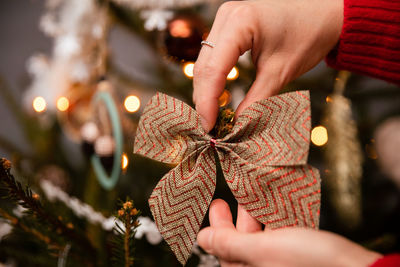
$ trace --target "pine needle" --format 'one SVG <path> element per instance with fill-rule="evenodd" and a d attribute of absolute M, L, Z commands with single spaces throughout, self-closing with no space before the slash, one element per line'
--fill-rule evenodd
<path fill-rule="evenodd" d="M 131 199 L 127 198 L 125 202 L 120 201 L 120 208 L 115 216 L 117 218 L 115 231 L 116 235 L 112 242 L 113 246 L 113 263 L 117 266 L 131 267 L 134 266 L 134 258 L 133 254 L 135 249 L 134 244 L 136 229 L 139 225 L 138 220 L 138 216 L 140 215 L 140 211 L 135 208 Z M 118 223 L 122 221 L 123 227 Z"/>
<path fill-rule="evenodd" d="M 52 232 L 58 236 L 60 235 L 72 242 L 86 251 L 90 258 L 94 259 L 96 256 L 96 252 L 93 246 L 83 233 L 81 234 L 75 231 L 73 227 L 63 222 L 61 217 L 54 216 L 46 211 L 40 201 L 40 196 L 32 191 L 29 187 L 23 188 L 22 184 L 15 179 L 11 172 L 11 163 L 8 159 L 0 158 L 0 186 L 2 185 L 7 191 L 6 197 L 25 208 L 27 210 L 26 213 L 33 216 L 33 218 L 40 222 L 40 225 L 47 226 L 48 229 L 52 229 Z"/>

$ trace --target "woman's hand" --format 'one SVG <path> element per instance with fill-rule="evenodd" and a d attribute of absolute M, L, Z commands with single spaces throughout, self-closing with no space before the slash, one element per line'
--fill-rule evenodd
<path fill-rule="evenodd" d="M 239 232 L 232 223 L 232 217 L 227 203 L 220 199 L 212 202 L 210 209 L 210 222 L 211 226 L 200 231 L 197 239 L 200 246 L 208 252 L 217 256 L 220 260 L 222 267 L 245 266 L 272 266 L 276 267 L 283 266 L 288 267 L 297 266 L 301 267 L 308 266 L 328 267 L 333 266 L 365 267 L 370 265 L 376 261 L 381 255 L 366 249 L 338 235 L 332 233 L 302 228 L 287 228 L 276 230 L 267 230 L 262 232 L 250 233 Z"/>
<path fill-rule="evenodd" d="M 277 93 L 287 83 L 309 70 L 321 61 L 335 45 L 339 38 L 343 22 L 343 0 L 287 0 L 283 1 L 269 0 L 258 0 L 256 1 L 233 1 L 224 3 L 218 10 L 213 26 L 207 40 L 215 44 L 214 48 L 203 46 L 194 67 L 194 78 L 193 83 L 194 89 L 193 98 L 198 112 L 202 118 L 202 125 L 207 132 L 213 128 L 216 120 L 218 109 L 218 98 L 223 91 L 227 75 L 236 63 L 240 55 L 251 48 L 252 59 L 257 69 L 257 77 L 245 98 L 238 108 L 236 115 L 252 103 Z"/>

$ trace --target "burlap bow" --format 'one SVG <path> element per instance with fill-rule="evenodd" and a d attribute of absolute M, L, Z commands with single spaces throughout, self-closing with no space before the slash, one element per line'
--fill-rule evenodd
<path fill-rule="evenodd" d="M 276 96 L 254 103 L 239 115 L 230 133 L 221 139 L 215 139 L 204 131 L 200 124 L 200 118 L 196 111 L 186 104 L 174 98 L 161 93 L 156 94 L 147 105 L 141 117 L 136 135 L 134 152 L 161 162 L 178 165 L 163 177 L 156 186 L 149 200 L 151 210 L 158 228 L 182 265 L 187 261 L 201 224 L 212 199 L 216 184 L 216 164 L 214 154 L 216 150 L 226 182 L 239 204 L 246 209 L 249 214 L 271 229 L 292 226 L 304 226 L 317 228 L 319 223 L 320 191 L 319 171 L 306 164 L 308 155 L 310 131 L 310 104 L 308 91 L 297 91 Z"/>

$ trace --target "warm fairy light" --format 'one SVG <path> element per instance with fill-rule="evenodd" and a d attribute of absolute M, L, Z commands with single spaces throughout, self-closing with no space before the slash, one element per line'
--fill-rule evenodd
<path fill-rule="evenodd" d="M 126 153 L 123 153 L 121 163 L 122 170 L 126 170 L 127 166 L 128 168 L 128 164 L 129 162 L 128 157 Z"/>
<path fill-rule="evenodd" d="M 223 107 L 229 104 L 231 100 L 231 93 L 229 91 L 225 90 L 224 90 L 220 97 L 218 99 L 218 103 L 220 107 Z"/>
<path fill-rule="evenodd" d="M 332 98 L 329 96 L 326 97 L 326 102 L 329 103 L 333 102 L 332 101 Z"/>
<path fill-rule="evenodd" d="M 192 30 L 189 23 L 187 21 L 180 19 L 178 19 L 171 22 L 169 28 L 170 33 L 173 37 L 180 38 L 185 38 L 189 37 L 192 33 Z"/>
<path fill-rule="evenodd" d="M 56 105 L 58 110 L 64 112 L 62 111 L 66 111 L 69 107 L 69 100 L 65 97 L 60 97 L 57 101 Z"/>
<path fill-rule="evenodd" d="M 35 111 L 39 113 L 45 111 L 47 105 L 45 99 L 43 97 L 39 96 L 34 99 L 32 104 Z"/>
<path fill-rule="evenodd" d="M 227 78 L 229 80 L 234 80 L 238 78 L 239 74 L 239 72 L 237 68 L 235 67 L 234 66 L 228 75 Z"/>
<path fill-rule="evenodd" d="M 187 77 L 192 78 L 193 76 L 194 63 L 192 62 L 188 62 L 183 65 L 183 71 L 184 73 Z"/>
<path fill-rule="evenodd" d="M 140 107 L 140 100 L 137 96 L 133 95 L 129 95 L 131 96 L 126 97 L 124 103 L 125 108 L 127 111 L 132 113 L 137 111 Z"/>
<path fill-rule="evenodd" d="M 314 128 L 311 133 L 311 142 L 317 146 L 322 146 L 326 144 L 328 140 L 328 136 L 327 129 L 323 126 L 318 126 Z"/>

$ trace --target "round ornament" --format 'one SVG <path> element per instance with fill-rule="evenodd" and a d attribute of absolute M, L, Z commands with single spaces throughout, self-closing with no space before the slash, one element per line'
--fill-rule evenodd
<path fill-rule="evenodd" d="M 178 14 L 172 19 L 168 22 L 166 31 L 165 31 L 163 40 L 165 53 L 173 59 L 180 61 L 194 61 L 196 60 L 201 48 L 201 41 L 207 37 L 208 30 L 204 22 L 201 18 L 196 15 L 192 14 Z"/>
<path fill-rule="evenodd" d="M 106 115 L 109 120 L 104 120 L 105 118 L 100 113 L 100 121 L 103 120 L 103 124 L 108 124 L 104 121 L 108 121 L 110 122 L 111 133 L 106 132 L 95 141 L 94 148 L 95 153 L 91 157 L 91 162 L 99 182 L 104 189 L 109 190 L 113 189 L 118 181 L 121 171 L 121 163 L 123 144 L 123 136 L 119 113 L 116 105 L 109 91 L 105 87 L 111 86 L 107 81 L 101 81 L 98 86 L 98 92 L 94 95 L 93 102 L 93 106 L 98 110 L 102 110 L 101 105 L 105 107 Z M 106 169 L 112 170 L 109 173 Z"/>

